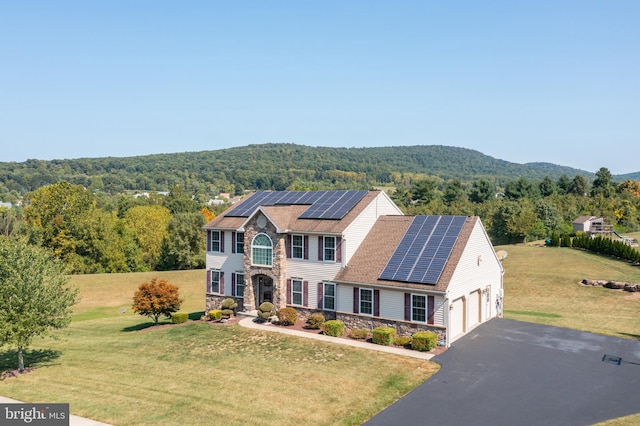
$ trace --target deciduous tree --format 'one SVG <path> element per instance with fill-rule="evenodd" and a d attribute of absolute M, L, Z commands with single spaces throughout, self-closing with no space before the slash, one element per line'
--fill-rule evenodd
<path fill-rule="evenodd" d="M 153 319 L 156 325 L 161 315 L 170 318 L 171 314 L 178 311 L 183 300 L 179 294 L 179 288 L 166 280 L 153 277 L 149 283 L 144 283 L 140 285 L 134 294 L 132 308 L 136 313 Z"/>
<path fill-rule="evenodd" d="M 25 242 L 5 237 L 0 237 L 0 345 L 8 344 L 17 347 L 18 355 L 18 370 L 24 371 L 23 351 L 27 349 L 35 337 L 44 337 L 52 330 L 66 327 L 70 323 L 71 308 L 76 303 L 78 290 L 68 284 L 68 279 L 61 261 L 53 258 L 48 251 L 29 245 Z"/>

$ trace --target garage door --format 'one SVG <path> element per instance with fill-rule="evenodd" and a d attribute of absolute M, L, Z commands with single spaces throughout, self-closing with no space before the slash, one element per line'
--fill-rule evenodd
<path fill-rule="evenodd" d="M 468 330 L 471 330 L 475 326 L 480 323 L 480 309 L 481 295 L 480 290 L 470 293 L 468 305 L 469 306 L 468 325 Z"/>
<path fill-rule="evenodd" d="M 449 338 L 452 342 L 464 332 L 465 328 L 465 298 L 460 298 L 455 300 L 451 303 L 449 321 Z"/>

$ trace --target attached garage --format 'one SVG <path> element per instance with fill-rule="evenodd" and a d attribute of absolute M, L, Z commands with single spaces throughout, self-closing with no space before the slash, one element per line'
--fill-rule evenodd
<path fill-rule="evenodd" d="M 470 293 L 468 301 L 468 326 L 466 331 L 470 330 L 481 322 L 481 317 L 480 319 L 481 311 L 481 290 L 477 290 Z"/>
<path fill-rule="evenodd" d="M 465 297 L 461 297 L 451 302 L 449 314 L 449 322 L 448 327 L 449 341 L 451 342 L 464 333 L 466 328 L 465 325 Z"/>

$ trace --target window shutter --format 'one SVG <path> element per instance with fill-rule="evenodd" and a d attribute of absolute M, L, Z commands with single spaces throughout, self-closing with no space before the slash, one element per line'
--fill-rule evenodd
<path fill-rule="evenodd" d="M 379 317 L 380 315 L 380 291 L 376 289 L 374 289 L 373 296 L 374 310 L 373 314 L 375 315 L 373 316 Z"/>
<path fill-rule="evenodd" d="M 404 319 L 407 321 L 411 321 L 411 294 L 409 293 L 405 293 L 404 296 Z"/>
<path fill-rule="evenodd" d="M 359 289 L 358 287 L 354 287 L 353 290 L 353 312 L 355 313 L 359 313 Z"/>
<path fill-rule="evenodd" d="M 211 230 L 207 230 L 207 252 L 211 251 Z"/>
<path fill-rule="evenodd" d="M 323 283 L 321 282 L 319 282 L 317 286 L 317 305 L 318 309 L 324 309 L 323 298 Z"/>
<path fill-rule="evenodd" d="M 225 233 L 224 231 L 220 231 L 220 252 L 223 253 L 224 251 L 224 240 Z"/>
<path fill-rule="evenodd" d="M 236 253 L 236 232 L 232 231 L 231 236 L 232 240 L 232 244 L 231 251 L 232 253 Z"/>
<path fill-rule="evenodd" d="M 323 236 L 319 236 L 318 239 L 318 259 L 319 261 L 323 261 L 324 257 L 323 248 Z"/>
<path fill-rule="evenodd" d="M 287 279 L 286 284 L 286 302 L 287 304 L 291 304 L 291 294 L 292 288 L 291 279 Z"/>
<path fill-rule="evenodd" d="M 225 294 L 224 289 L 224 272 L 220 271 L 219 275 L 220 279 L 219 284 L 219 288 L 220 294 Z"/>
<path fill-rule="evenodd" d="M 308 246 L 309 242 L 309 237 L 305 235 L 303 238 L 303 245 L 304 243 L 303 252 L 303 258 L 306 260 L 310 259 L 309 258 Z"/>
<path fill-rule="evenodd" d="M 206 286 L 206 292 L 209 293 L 211 292 L 211 271 L 209 270 L 207 270 L 206 275 L 206 281 L 207 279 Z"/>
<path fill-rule="evenodd" d="M 234 273 L 232 273 L 231 288 L 231 294 L 232 296 L 236 296 L 236 274 Z"/>
<path fill-rule="evenodd" d="M 336 262 L 341 262 L 342 260 L 342 238 L 340 237 L 336 237 Z"/>
<path fill-rule="evenodd" d="M 286 242 L 286 256 L 287 258 L 291 258 L 292 256 L 292 237 L 291 235 L 287 235 Z"/>
<path fill-rule="evenodd" d="M 433 325 L 434 323 L 434 314 L 435 300 L 434 296 L 428 296 L 427 299 L 427 317 L 428 315 L 427 323 Z"/>
<path fill-rule="evenodd" d="M 308 306 L 308 299 L 309 285 L 308 281 L 303 281 L 303 306 Z"/>

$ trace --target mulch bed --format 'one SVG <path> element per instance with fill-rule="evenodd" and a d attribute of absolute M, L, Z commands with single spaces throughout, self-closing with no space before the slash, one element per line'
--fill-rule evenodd
<path fill-rule="evenodd" d="M 272 325 L 275 327 L 280 327 L 308 333 L 317 334 L 322 334 L 322 330 L 318 329 L 312 329 L 308 328 L 306 323 L 303 319 L 298 319 L 294 325 L 288 326 Z M 427 353 L 437 355 L 438 355 L 447 350 L 446 346 L 435 346 L 437 347 Z M 346 333 L 341 337 L 340 338 L 353 340 Z M 366 342 L 373 344 L 371 338 L 367 338 Z M 407 350 L 413 350 L 409 347 L 403 347 Z"/>
<path fill-rule="evenodd" d="M 221 321 L 193 320 L 178 324 L 169 323 L 165 323 L 157 325 L 152 325 L 148 327 L 138 330 L 138 332 L 143 332 L 160 329 L 168 327 L 179 326 L 197 322 L 206 322 L 214 326 L 221 326 L 235 324 L 239 322 L 241 318 L 237 316 Z M 272 324 L 273 327 L 280 327 L 312 334 L 322 334 L 322 329 L 313 329 L 309 328 L 303 319 L 298 319 L 294 325 L 288 326 L 283 326 L 275 324 Z M 442 353 L 447 350 L 446 346 L 438 346 L 427 353 L 437 355 Z M 353 340 L 346 333 L 340 338 Z M 373 345 L 371 337 L 365 341 Z M 406 350 L 411 350 L 410 347 L 405 347 Z"/>
<path fill-rule="evenodd" d="M 25 368 L 22 372 L 17 369 L 7 370 L 2 372 L 0 375 L 0 381 L 2 381 L 8 378 L 14 378 L 31 372 L 35 370 L 35 368 Z"/>

